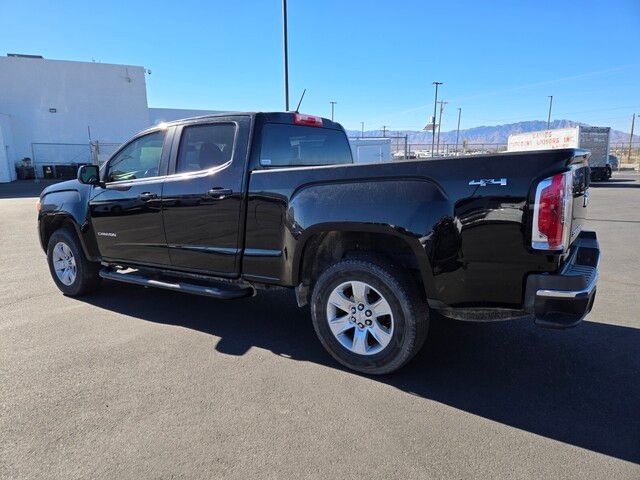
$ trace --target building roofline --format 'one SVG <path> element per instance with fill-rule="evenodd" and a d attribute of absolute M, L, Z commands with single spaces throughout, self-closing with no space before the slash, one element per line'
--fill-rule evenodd
<path fill-rule="evenodd" d="M 114 66 L 130 68 L 135 68 L 146 69 L 146 67 L 139 65 L 119 64 L 94 61 L 66 60 L 57 59 L 53 59 L 35 56 L 29 56 L 6 55 L 0 56 L 0 60 L 3 59 L 11 59 L 14 61 L 37 62 L 38 61 L 55 62 L 79 64 L 101 65 L 108 66 Z"/>

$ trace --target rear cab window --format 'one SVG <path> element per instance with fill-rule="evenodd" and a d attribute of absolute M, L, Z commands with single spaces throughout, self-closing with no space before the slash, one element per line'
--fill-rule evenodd
<path fill-rule="evenodd" d="M 183 130 L 177 157 L 176 173 L 182 173 L 206 170 L 223 165 L 231 161 L 233 151 L 236 128 L 235 124 L 229 123 L 214 123 L 208 124 L 187 126 Z"/>
<path fill-rule="evenodd" d="M 262 169 L 283 167 L 310 166 L 353 164 L 351 151 L 348 140 L 343 130 L 307 126 L 275 123 L 265 123 L 262 129 L 259 164 Z"/>

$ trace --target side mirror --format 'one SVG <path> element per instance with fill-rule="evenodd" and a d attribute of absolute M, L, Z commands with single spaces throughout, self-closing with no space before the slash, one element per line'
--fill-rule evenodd
<path fill-rule="evenodd" d="M 92 185 L 96 185 L 100 183 L 100 179 L 99 168 L 97 165 L 83 165 L 79 167 L 77 174 L 77 178 L 80 183 Z"/>

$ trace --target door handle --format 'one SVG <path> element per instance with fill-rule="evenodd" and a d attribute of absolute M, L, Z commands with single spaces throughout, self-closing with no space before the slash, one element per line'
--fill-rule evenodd
<path fill-rule="evenodd" d="M 224 188 L 220 187 L 217 187 L 210 189 L 207 193 L 208 196 L 215 199 L 223 199 L 227 196 L 232 195 L 233 193 L 232 189 Z"/>
<path fill-rule="evenodd" d="M 151 192 L 144 192 L 139 194 L 138 198 L 143 201 L 147 201 L 151 200 L 159 198 L 157 197 L 159 196 L 155 193 Z"/>

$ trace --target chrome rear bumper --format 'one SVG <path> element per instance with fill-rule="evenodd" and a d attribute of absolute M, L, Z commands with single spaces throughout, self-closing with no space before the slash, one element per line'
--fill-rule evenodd
<path fill-rule="evenodd" d="M 541 326 L 555 328 L 565 328 L 575 326 L 590 312 L 595 299 L 597 283 L 599 272 L 600 250 L 595 232 L 582 231 L 572 246 L 571 251 L 565 263 L 557 274 L 532 274 L 527 277 L 525 296 L 525 308 L 526 312 L 534 315 L 536 323 Z"/>

